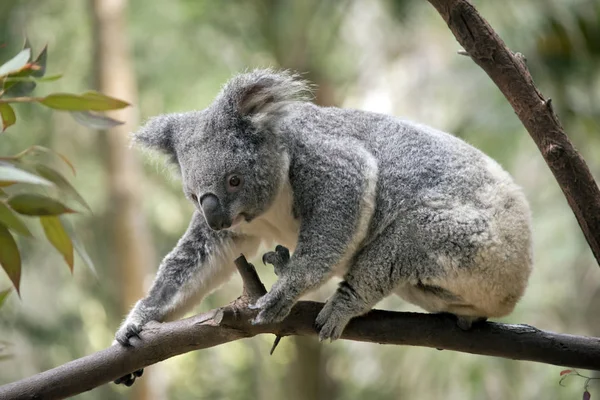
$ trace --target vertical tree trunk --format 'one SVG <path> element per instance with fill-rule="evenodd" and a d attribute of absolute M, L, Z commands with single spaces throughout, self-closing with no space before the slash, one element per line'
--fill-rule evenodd
<path fill-rule="evenodd" d="M 114 267 L 113 282 L 120 285 L 120 302 L 122 314 L 126 314 L 136 301 L 144 295 L 143 283 L 148 267 L 155 264 L 152 244 L 142 211 L 142 194 L 140 188 L 143 177 L 140 165 L 129 145 L 129 134 L 138 124 L 138 111 L 136 107 L 130 107 L 110 115 L 126 123 L 106 132 L 105 139 L 108 180 L 111 247 L 114 251 L 113 256 Z M 98 89 L 104 93 L 127 101 L 134 105 L 137 103 L 137 90 L 128 41 L 126 25 L 126 14 L 127 0 L 91 0 L 94 22 L 96 61 L 96 77 Z M 137 380 L 131 398 L 138 400 L 157 399 L 157 395 L 150 393 L 149 378 Z"/>

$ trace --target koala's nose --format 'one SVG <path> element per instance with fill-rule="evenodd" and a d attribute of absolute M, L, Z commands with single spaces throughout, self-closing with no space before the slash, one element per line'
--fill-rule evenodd
<path fill-rule="evenodd" d="M 231 222 L 228 215 L 225 212 L 217 196 L 211 193 L 203 196 L 200 200 L 200 204 L 202 208 L 205 218 L 208 224 L 213 230 L 217 230 L 226 229 L 231 226 Z"/>

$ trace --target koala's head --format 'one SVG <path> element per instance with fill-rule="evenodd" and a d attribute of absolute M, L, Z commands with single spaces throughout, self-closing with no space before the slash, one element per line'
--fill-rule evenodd
<path fill-rule="evenodd" d="M 244 220 L 248 222 L 264 213 L 272 203 L 288 174 L 288 159 L 277 128 L 277 123 L 294 101 L 306 101 L 309 92 L 307 85 L 289 73 L 266 70 L 259 70 L 236 76 L 226 84 L 215 100 L 206 110 L 164 115 L 152 118 L 133 136 L 136 141 L 165 153 L 178 165 L 182 177 L 184 193 L 202 212 L 211 228 L 217 230 L 229 228 Z"/>

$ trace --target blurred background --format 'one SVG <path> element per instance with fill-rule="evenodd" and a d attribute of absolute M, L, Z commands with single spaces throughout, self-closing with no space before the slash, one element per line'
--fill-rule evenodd
<path fill-rule="evenodd" d="M 458 55 L 459 46 L 437 12 L 424 0 L 233 0 L 227 1 L 191 0 L 150 1 L 144 0 L 0 0 L 0 64 L 18 52 L 26 35 L 38 52 L 47 42 L 49 49 L 48 74 L 64 73 L 65 79 L 39 86 L 35 93 L 80 92 L 93 88 L 135 104 L 118 115 L 128 123 L 109 132 L 96 132 L 77 125 L 69 115 L 30 104 L 16 105 L 19 122 L 0 137 L 0 155 L 12 154 L 36 143 L 66 154 L 78 171 L 72 182 L 94 211 L 71 218 L 96 265 L 97 276 L 78 259 L 72 276 L 58 253 L 46 241 L 18 238 L 25 259 L 20 301 L 13 293 L 0 311 L 0 337 L 13 357 L 0 361 L 0 385 L 22 378 L 108 347 L 123 316 L 150 284 L 161 258 L 174 246 L 193 210 L 183 196 L 178 179 L 160 158 L 129 149 L 127 134 L 155 114 L 204 108 L 212 101 L 222 84 L 236 72 L 267 66 L 297 70 L 318 85 L 316 103 L 369 110 L 406 117 L 454 133 L 497 159 L 524 189 L 534 209 L 535 267 L 526 295 L 513 314 L 502 322 L 530 324 L 542 329 L 574 334 L 600 336 L 600 271 L 561 192 L 530 137 L 496 87 L 470 58 Z M 151 367 L 132 389 L 108 384 L 76 397 L 80 399 L 379 399 L 425 398 L 466 399 L 580 399 L 584 380 L 569 377 L 564 388 L 558 385 L 560 367 L 413 347 L 388 346 L 342 341 L 321 345 L 313 338 L 284 338 L 273 356 L 268 355 L 274 337 L 262 336 L 176 357 Z M 518 0 L 492 1 L 475 0 L 475 4 L 513 51 L 524 53 L 536 84 L 552 102 L 570 138 L 586 159 L 594 175 L 600 178 L 600 0 Z M 206 299 L 196 312 L 224 305 L 241 294 L 241 282 L 237 277 Z M 418 310 L 396 298 L 388 298 L 377 307 L 398 310 Z M 259 273 L 268 286 L 274 282 L 273 270 L 256 261 Z M 333 282 L 311 297 L 323 300 L 336 289 Z M 0 289 L 11 285 L 7 277 L 0 272 Z M 600 385 L 591 383 L 592 396 L 600 396 Z"/>

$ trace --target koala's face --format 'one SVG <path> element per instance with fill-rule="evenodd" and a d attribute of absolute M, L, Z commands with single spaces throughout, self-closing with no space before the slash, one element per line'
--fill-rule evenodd
<path fill-rule="evenodd" d="M 276 138 L 256 132 L 239 121 L 216 124 L 207 117 L 189 130 L 176 145 L 177 157 L 183 180 L 183 189 L 186 195 L 204 215 L 210 227 L 215 230 L 227 229 L 236 225 L 244 220 L 248 222 L 264 213 L 272 203 L 284 179 L 285 169 L 283 153 Z"/>
<path fill-rule="evenodd" d="M 264 213 L 273 202 L 288 173 L 287 158 L 277 132 L 278 123 L 295 101 L 306 101 L 310 92 L 308 85 L 293 74 L 268 70 L 257 70 L 234 77 L 226 84 L 211 106 L 205 110 L 176 114 L 168 114 L 152 118 L 136 133 L 135 140 L 151 148 L 157 149 L 169 155 L 174 163 L 178 164 L 182 175 L 184 192 L 204 215 L 210 227 L 216 230 L 229 228 L 244 220 L 250 221 Z"/>

